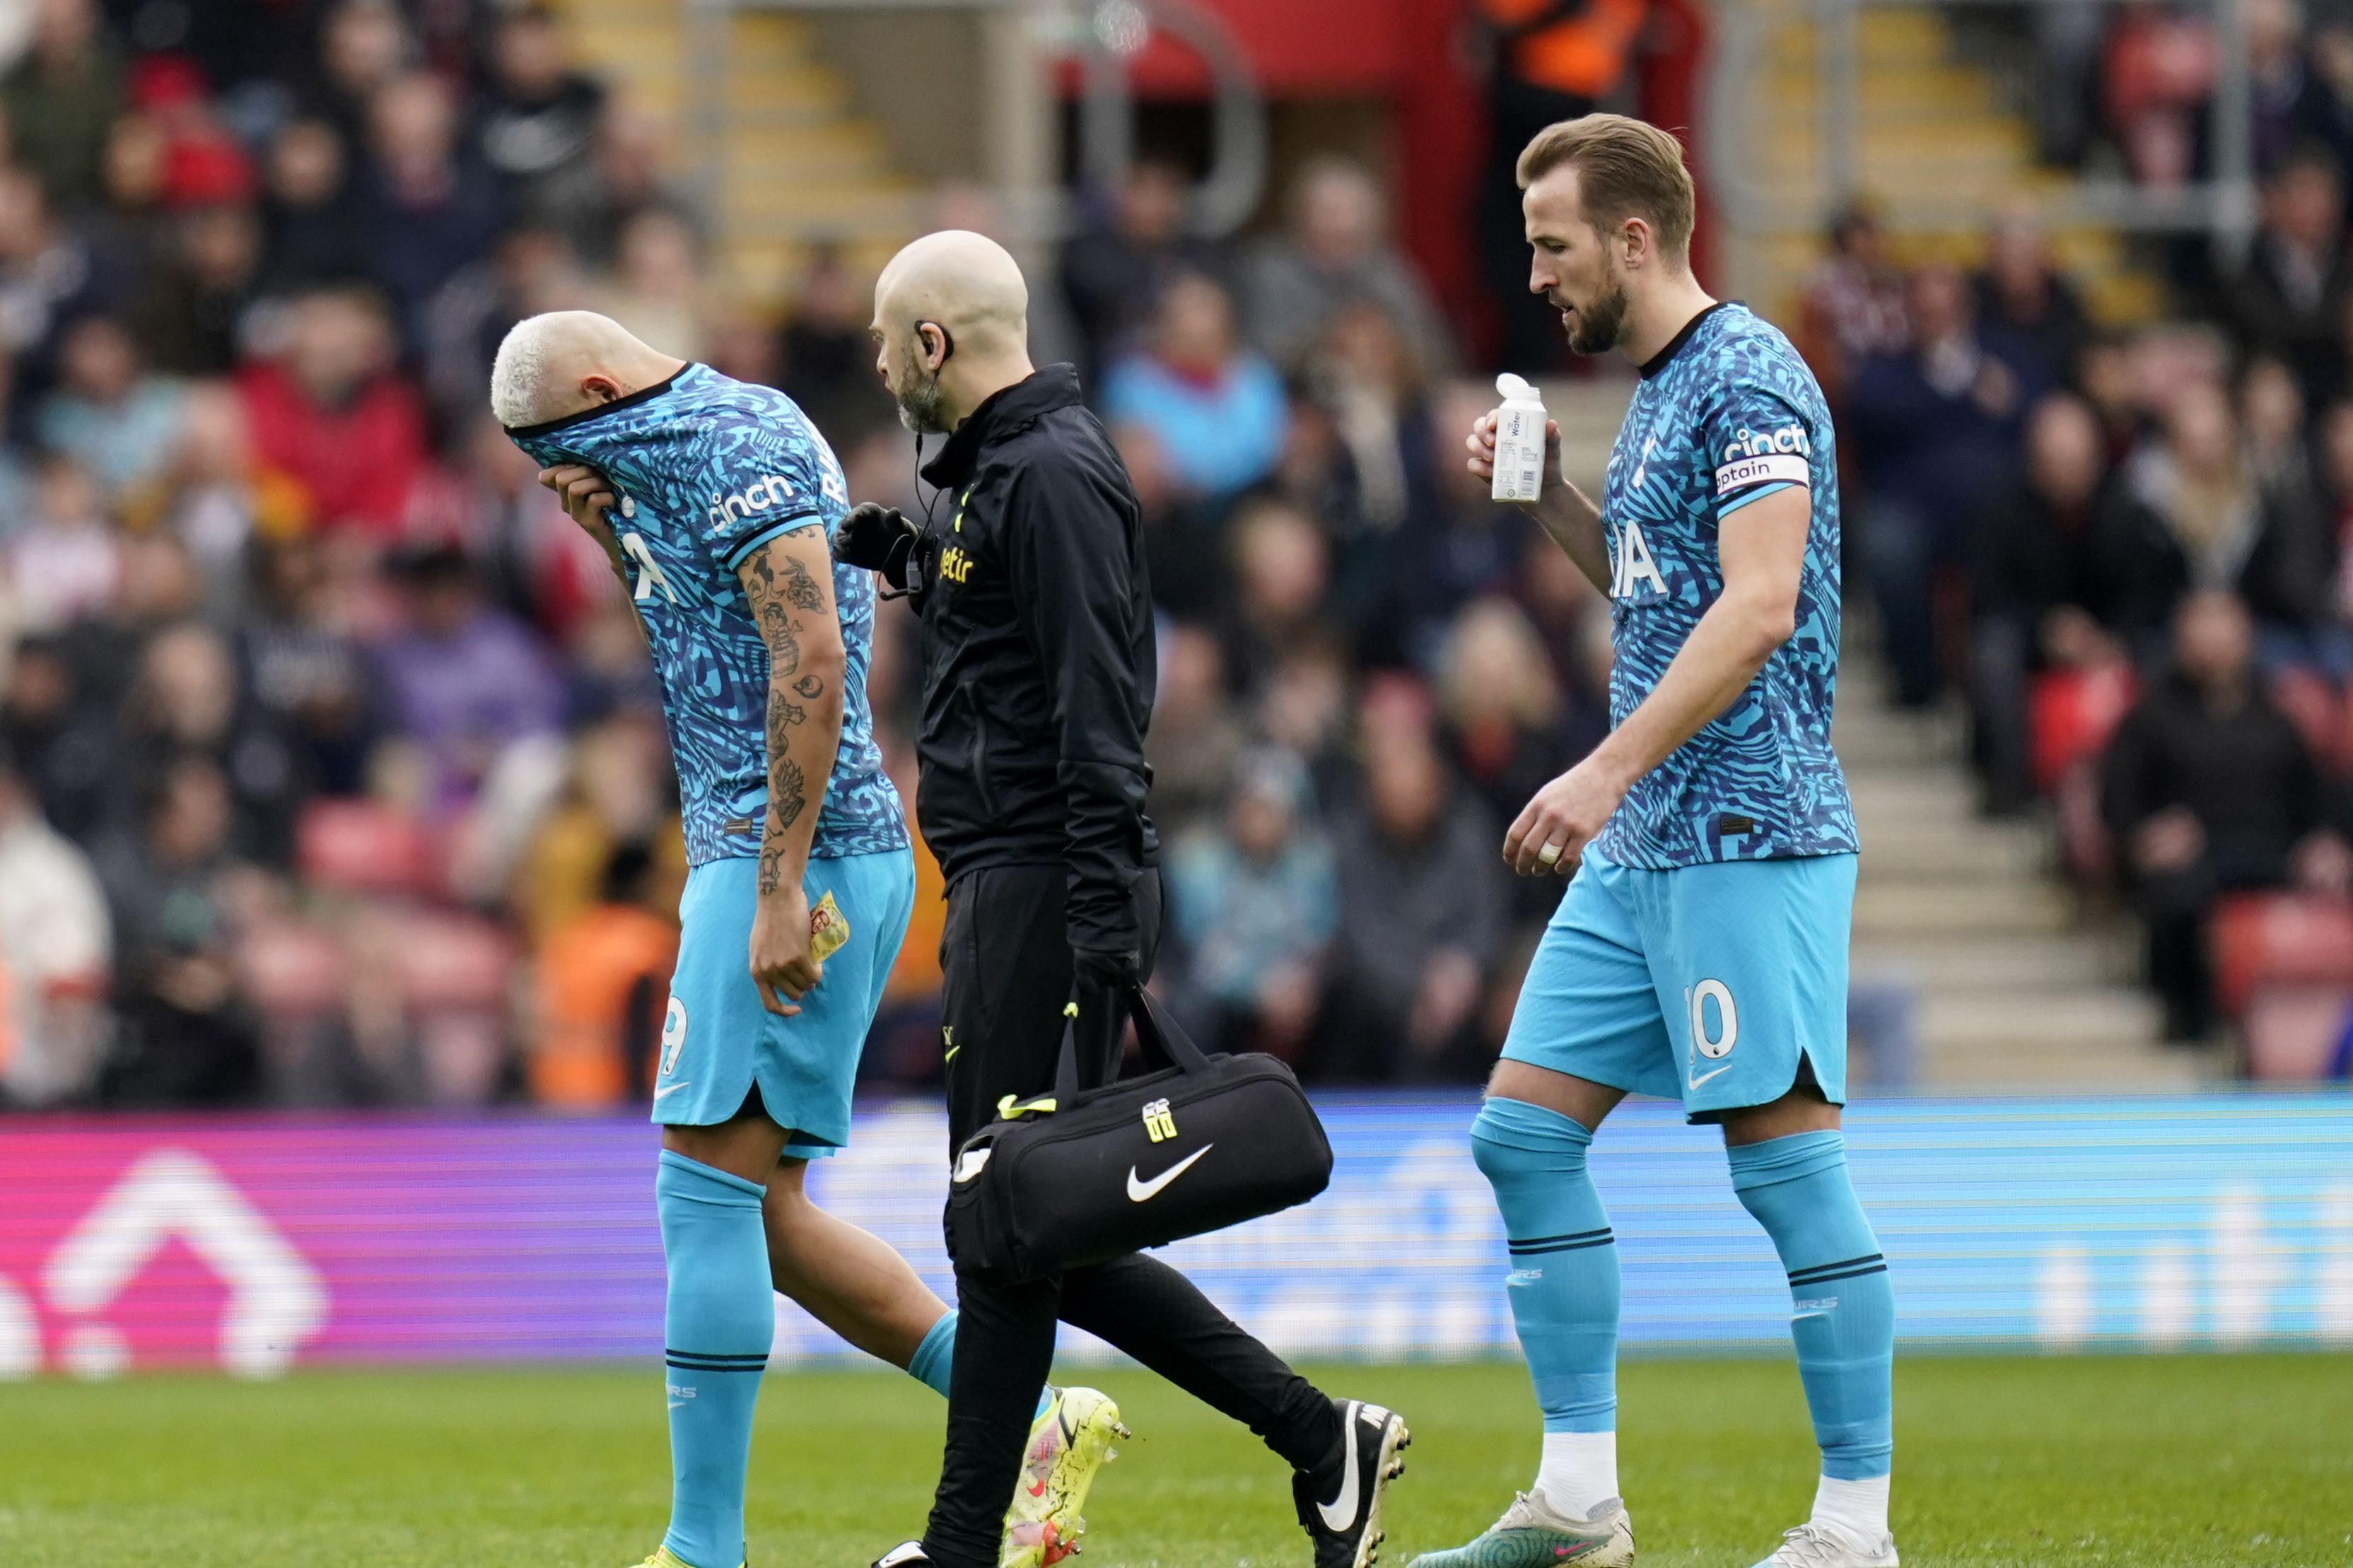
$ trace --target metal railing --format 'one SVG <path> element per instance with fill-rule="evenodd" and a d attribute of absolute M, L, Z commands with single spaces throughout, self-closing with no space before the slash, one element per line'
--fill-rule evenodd
<path fill-rule="evenodd" d="M 1221 18 L 1193 0 L 687 0 L 686 114 L 689 173 L 721 239 L 842 240 L 911 233 L 922 226 L 929 197 L 919 193 L 868 204 L 852 217 L 803 223 L 788 216 L 763 221 L 752 231 L 732 226 L 724 204 L 732 126 L 726 91 L 728 28 L 740 12 L 951 11 L 978 13 L 1007 26 L 1012 39 L 1008 54 L 973 62 L 991 78 L 984 84 L 982 118 L 991 115 L 990 95 L 1051 96 L 1054 62 L 1075 58 L 1082 81 L 1075 163 L 1089 183 L 1114 188 L 1134 161 L 1134 100 L 1129 66 L 1157 31 L 1198 56 L 1211 83 L 1212 166 L 1188 204 L 1188 227 L 1212 238 L 1232 233 L 1255 211 L 1265 188 L 1268 162 L 1266 108 L 1249 60 Z M 1052 242 L 1073 231 L 1080 216 L 1058 179 L 1060 161 L 1050 132 L 1035 153 L 1013 159 L 1031 165 L 983 183 L 1002 215 L 1008 239 L 1034 245 Z M 889 104 L 868 104 L 870 113 L 888 114 Z"/>
<path fill-rule="evenodd" d="M 1756 236 L 1821 231 L 1838 208 L 1862 194 L 1862 10 L 1884 6 L 2068 4 L 2078 0 L 1813 0 L 1801 11 L 1731 1 L 1715 8 L 1717 35 L 1705 81 L 1703 136 L 1715 205 L 1736 231 Z M 2218 43 L 2216 83 L 2209 108 L 2211 174 L 2200 181 L 2164 187 L 2110 178 L 2084 178 L 2036 205 L 2044 221 L 2057 225 L 2084 223 L 2145 233 L 2207 233 L 2228 258 L 2242 256 L 2252 236 L 2255 216 L 2251 75 L 2244 0 L 2206 0 Z M 1810 21 L 1817 44 L 1820 188 L 1810 195 L 1770 184 L 1751 162 L 1757 139 L 1754 97 L 1775 31 Z M 1873 192 L 1874 205 L 1887 226 L 1896 231 L 1945 232 L 1981 227 L 2017 195 L 1919 195 Z"/>

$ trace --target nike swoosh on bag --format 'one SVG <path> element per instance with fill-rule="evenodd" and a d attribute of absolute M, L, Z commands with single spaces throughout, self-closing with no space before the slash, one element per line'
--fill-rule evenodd
<path fill-rule="evenodd" d="M 1360 1479 L 1356 1457 L 1360 1406 L 1352 1401 L 1347 1411 L 1341 1489 L 1331 1503 L 1317 1502 L 1317 1509 L 1326 1529 L 1335 1533 L 1345 1531 L 1356 1521 Z"/>
<path fill-rule="evenodd" d="M 1142 1180 L 1133 1164 L 1127 1177 L 1126 1191 L 1130 1201 L 1140 1204 L 1155 1196 L 1205 1155 L 1215 1144 L 1208 1144 L 1149 1181 Z"/>

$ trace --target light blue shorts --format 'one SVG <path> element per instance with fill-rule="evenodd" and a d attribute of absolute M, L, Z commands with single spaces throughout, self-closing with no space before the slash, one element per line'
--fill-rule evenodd
<path fill-rule="evenodd" d="M 1848 946 L 1858 861 L 1853 854 L 1704 864 L 1662 871 L 1623 868 L 1588 849 L 1530 963 L 1502 1056 L 1625 1090 L 1681 1100 L 1691 1121 L 1719 1121 L 1725 1112 L 1774 1102 L 1800 1081 L 1801 1063 L 1831 1103 L 1845 1101 Z"/>
<path fill-rule="evenodd" d="M 792 1133 L 785 1154 L 802 1160 L 833 1154 L 848 1141 L 856 1067 L 912 913 L 915 876 L 910 851 L 810 860 L 803 886 L 813 910 L 829 892 L 848 924 L 845 943 L 823 961 L 821 978 L 789 1018 L 766 1012 L 747 966 L 758 862 L 749 856 L 717 859 L 691 868 L 681 902 L 681 939 L 662 1032 L 651 1119 L 665 1125 L 709 1125 L 728 1121 L 741 1110 L 755 1081 L 767 1115 Z"/>

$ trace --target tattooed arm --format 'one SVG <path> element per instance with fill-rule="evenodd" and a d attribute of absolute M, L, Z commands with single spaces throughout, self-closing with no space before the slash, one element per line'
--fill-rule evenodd
<path fill-rule="evenodd" d="M 803 880 L 818 817 L 839 741 L 847 659 L 831 588 L 831 560 L 823 528 L 809 525 L 780 535 L 755 550 L 738 568 L 749 606 L 769 652 L 770 672 L 765 722 L 768 793 L 758 860 L 757 900 L 748 955 L 751 970 L 767 1010 L 787 1016 L 798 1011 L 795 1004 L 820 979 L 821 964 L 810 955 L 809 913 Z"/>

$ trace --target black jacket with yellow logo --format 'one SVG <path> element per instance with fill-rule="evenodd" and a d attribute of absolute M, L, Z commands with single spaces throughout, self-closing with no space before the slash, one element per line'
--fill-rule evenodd
<path fill-rule="evenodd" d="M 1060 863 L 1067 868 L 1066 927 L 1073 949 L 1136 953 L 1141 941 L 1131 888 L 1157 859 L 1157 837 L 1145 810 L 1150 775 L 1143 748 L 1155 682 L 1154 630 L 1138 502 L 1125 469 L 1102 424 L 1082 405 L 1075 369 L 1057 363 L 989 397 L 957 429 L 923 475 L 953 503 L 934 527 L 934 564 L 920 602 L 924 628 L 919 823 L 948 880 L 982 867 Z"/>

